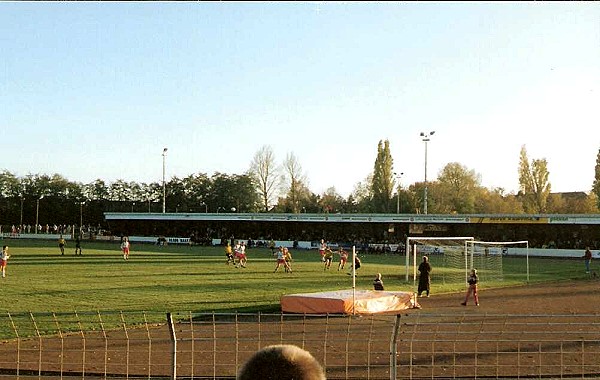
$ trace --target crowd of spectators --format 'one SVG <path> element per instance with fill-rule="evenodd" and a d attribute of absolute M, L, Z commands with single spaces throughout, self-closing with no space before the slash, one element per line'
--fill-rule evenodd
<path fill-rule="evenodd" d="M 379 224 L 359 223 L 326 224 L 320 223 L 234 223 L 179 224 L 175 223 L 168 224 L 152 222 L 127 221 L 122 226 L 127 235 L 148 236 L 189 237 L 191 245 L 212 245 L 213 239 L 219 239 L 225 241 L 237 238 L 246 241 L 249 247 L 265 247 L 270 240 L 299 242 L 303 241 L 318 242 L 321 238 L 345 247 L 355 246 L 362 251 L 373 254 L 404 253 L 406 238 L 409 233 L 406 226 L 397 225 L 394 231 Z M 561 225 L 547 226 L 496 226 L 454 225 L 452 230 L 429 232 L 425 232 L 422 236 L 473 236 L 476 240 L 491 241 L 513 241 L 528 240 L 530 248 L 561 249 L 583 249 L 588 246 L 592 249 L 600 249 L 600 236 L 594 233 L 596 228 L 585 229 L 578 226 Z M 53 234 L 73 237 L 81 232 L 84 238 L 111 234 L 100 226 L 84 225 L 81 229 L 76 225 L 47 224 L 35 226 L 25 225 L 0 226 L 0 233 L 23 234 Z M 114 231 L 119 237 L 124 231 Z"/>
<path fill-rule="evenodd" d="M 78 225 L 56 224 L 44 224 L 46 225 L 39 224 L 36 232 L 36 225 L 24 224 L 22 225 L 16 225 L 6 226 L 0 225 L 0 234 L 5 233 L 9 233 L 13 235 L 30 234 L 49 234 L 69 236 L 74 236 L 81 233 L 90 236 L 104 235 L 107 232 L 100 226 L 85 225 L 81 226 L 81 230 Z"/>

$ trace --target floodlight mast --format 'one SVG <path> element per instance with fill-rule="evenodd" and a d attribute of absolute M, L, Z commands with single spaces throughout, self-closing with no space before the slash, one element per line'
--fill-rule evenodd
<path fill-rule="evenodd" d="M 169 149 L 165 147 L 162 154 L 163 160 L 162 174 L 163 196 L 162 213 L 166 213 L 166 191 L 165 172 L 165 162 L 166 154 L 168 150 Z"/>
<path fill-rule="evenodd" d="M 427 175 L 427 162 L 428 142 L 430 141 L 430 137 L 436 132 L 432 131 L 428 133 L 421 132 L 420 135 L 422 138 L 422 140 L 425 144 L 425 149 L 424 172 L 424 193 L 423 210 L 424 214 L 428 214 L 427 205 L 428 190 Z"/>
<path fill-rule="evenodd" d="M 396 180 L 398 181 L 397 188 L 397 214 L 401 213 L 400 212 L 400 196 L 401 178 L 404 174 L 403 172 L 399 173 L 394 172 L 393 174 L 396 175 Z"/>

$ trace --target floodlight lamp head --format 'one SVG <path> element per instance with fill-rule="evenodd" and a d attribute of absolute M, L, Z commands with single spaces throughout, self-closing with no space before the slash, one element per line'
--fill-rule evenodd
<path fill-rule="evenodd" d="M 168 150 L 168 148 L 164 148 L 163 150 L 163 154 L 167 154 L 166 153 Z"/>
<path fill-rule="evenodd" d="M 430 135 L 434 135 L 435 131 L 432 131 L 431 130 Z"/>
<path fill-rule="evenodd" d="M 425 136 L 424 132 L 420 132 L 420 136 Z"/>

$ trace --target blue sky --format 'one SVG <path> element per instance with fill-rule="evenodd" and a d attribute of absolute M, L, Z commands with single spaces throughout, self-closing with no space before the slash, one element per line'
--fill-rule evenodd
<path fill-rule="evenodd" d="M 309 188 L 318 194 L 333 186 L 344 198 L 372 171 L 379 140 L 389 139 L 396 172 L 404 172 L 403 186 L 424 180 L 424 145 L 418 133 L 436 131 L 428 146 L 428 179 L 433 180 L 447 163 L 457 162 L 481 175 L 482 185 L 517 192 L 519 151 L 525 144 L 530 159 L 547 159 L 553 191 L 590 191 L 600 142 L 600 4 L 585 2 L 562 3 L 548 2 L 366 2 L 210 2 L 1 2 L 0 9 L 0 137 L 2 153 L 1 167 L 18 175 L 59 173 L 71 181 L 87 183 L 97 179 L 154 182 L 162 181 L 162 149 L 167 146 L 166 177 L 205 173 L 242 174 L 248 169 L 255 153 L 264 145 L 272 146 L 278 163 L 293 152 L 307 176 Z"/>

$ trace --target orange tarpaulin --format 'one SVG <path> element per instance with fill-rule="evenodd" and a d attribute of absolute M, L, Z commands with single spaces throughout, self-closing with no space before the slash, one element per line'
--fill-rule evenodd
<path fill-rule="evenodd" d="M 327 313 L 338 314 L 395 314 L 403 310 L 414 308 L 420 308 L 414 297 L 414 294 L 410 292 L 395 292 L 364 290 L 356 290 L 354 294 L 352 289 L 314 293 L 297 294 L 285 295 L 281 297 L 281 304 L 282 312 L 294 313 L 317 314 L 323 314 Z"/>

